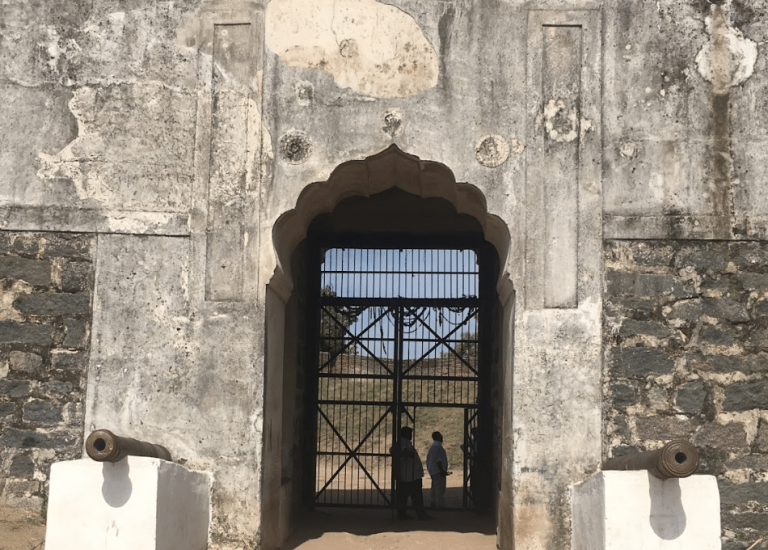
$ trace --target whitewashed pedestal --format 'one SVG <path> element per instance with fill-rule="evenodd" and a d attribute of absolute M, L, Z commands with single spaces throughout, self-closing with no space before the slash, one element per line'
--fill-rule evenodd
<path fill-rule="evenodd" d="M 716 479 L 712 476 L 696 475 L 681 479 L 658 480 L 646 471 L 604 471 L 573 487 L 572 500 L 573 522 L 572 550 L 720 550 L 720 501 Z"/>
<path fill-rule="evenodd" d="M 161 459 L 130 456 L 116 463 L 98 463 L 89 459 L 61 462 L 52 465 L 47 517 L 46 550 L 203 550 L 207 547 L 210 512 L 210 476 Z"/>

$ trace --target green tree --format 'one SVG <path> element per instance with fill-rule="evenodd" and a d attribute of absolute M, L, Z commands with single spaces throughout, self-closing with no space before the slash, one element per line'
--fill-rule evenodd
<path fill-rule="evenodd" d="M 478 350 L 477 333 L 476 331 L 472 332 L 465 331 L 461 336 L 461 341 L 456 344 L 455 349 L 456 353 L 465 360 L 476 359 Z"/>
<path fill-rule="evenodd" d="M 454 344 L 454 349 L 457 355 L 466 361 L 470 364 L 477 359 L 478 353 L 477 331 L 472 332 L 466 331 L 461 334 L 460 340 Z M 454 354 L 447 351 L 440 354 L 441 359 L 447 359 L 455 356 Z"/>
<path fill-rule="evenodd" d="M 320 330 L 320 351 L 329 353 L 332 356 L 340 354 L 350 339 L 347 330 L 356 320 L 359 314 L 358 312 L 350 308 L 343 306 L 326 304 L 321 307 Z M 337 295 L 330 285 L 326 285 L 321 291 L 321 296 L 328 297 L 336 297 Z M 350 355 L 357 355 L 357 345 L 352 345 L 342 352 Z"/>

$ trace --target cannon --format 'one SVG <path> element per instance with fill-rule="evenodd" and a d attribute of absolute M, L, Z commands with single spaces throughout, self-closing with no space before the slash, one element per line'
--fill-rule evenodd
<path fill-rule="evenodd" d="M 88 456 L 96 462 L 117 462 L 129 455 L 156 458 L 172 461 L 171 455 L 167 449 L 160 445 L 137 440 L 132 438 L 118 436 L 106 429 L 100 429 L 92 432 L 87 439 L 85 445 Z"/>
<path fill-rule="evenodd" d="M 699 452 L 692 444 L 681 440 L 676 440 L 668 443 L 661 448 L 653 451 L 646 451 L 612 458 L 603 463 L 602 470 L 647 470 L 655 477 L 662 480 L 673 478 L 683 478 L 692 475 L 698 467 L 699 461 Z"/>

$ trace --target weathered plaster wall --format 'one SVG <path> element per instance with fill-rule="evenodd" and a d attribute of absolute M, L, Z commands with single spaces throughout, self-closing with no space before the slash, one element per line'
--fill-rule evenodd
<path fill-rule="evenodd" d="M 102 427 L 164 444 L 176 460 L 190 468 L 213 472 L 213 547 L 226 548 L 230 545 L 255 544 L 259 525 L 260 421 L 262 415 L 260 353 L 259 307 L 252 305 L 205 303 L 199 299 L 200 270 L 194 268 L 190 238 L 123 235 L 100 235 L 98 239 L 93 339 L 85 422 L 86 431 Z"/>
<path fill-rule="evenodd" d="M 283 304 L 287 288 L 275 288 L 267 309 L 265 288 L 278 262 L 271 235 L 277 218 L 295 207 L 300 193 L 309 183 L 326 181 L 340 163 L 367 157 L 395 143 L 404 151 L 449 166 L 458 181 L 474 184 L 486 198 L 488 213 L 504 221 L 511 237 L 504 267 L 517 292 L 504 308 L 504 454 L 501 496 L 504 540 L 532 550 L 569 546 L 568 485 L 595 471 L 612 435 L 600 438 L 603 263 L 602 239 L 669 239 L 675 263 L 681 255 L 673 239 L 723 239 L 728 250 L 742 245 L 730 240 L 768 236 L 768 196 L 765 192 L 765 39 L 768 11 L 766 0 L 580 0 L 394 1 L 99 0 L 5 0 L 0 13 L 0 230 L 86 233 L 96 266 L 86 428 L 98 425 L 138 437 L 162 439 L 179 459 L 214 472 L 213 548 L 245 548 L 259 543 L 261 504 L 284 506 L 273 475 L 280 475 L 282 399 L 263 388 L 281 388 Z M 688 420 L 741 433 L 760 451 L 761 424 L 716 409 L 715 420 Z M 763 330 L 753 299 L 740 295 L 751 317 L 732 329 L 739 357 L 742 333 Z M 756 372 L 719 383 L 724 391 L 760 381 Z M 23 395 L 0 402 L 14 404 L 12 422 L 23 422 Z M 706 318 L 698 330 L 728 338 Z M 607 268 L 635 273 L 634 265 L 611 260 Z M 731 539 L 748 540 L 747 527 L 734 525 Z M 654 336 L 653 345 L 663 350 L 675 338 Z M 687 383 L 672 376 L 667 397 Z M 632 430 L 622 444 L 640 444 L 642 437 Z M 670 264 L 653 268 L 684 279 Z M 762 486 L 737 479 L 739 491 Z M 46 373 L 48 347 L 37 350 Z M 639 342 L 645 325 L 631 325 Z M 83 398 L 73 386 L 72 401 Z"/>
<path fill-rule="evenodd" d="M 655 448 L 672 438 L 690 439 L 703 453 L 699 472 L 717 476 L 721 495 L 724 548 L 736 550 L 747 548 L 768 531 L 768 375 L 766 328 L 768 317 L 768 252 L 764 242 L 686 241 L 669 240 L 663 241 L 607 241 L 605 246 L 607 289 L 605 313 L 605 449 L 608 456 Z"/>
<path fill-rule="evenodd" d="M 760 50 L 767 34 L 766 3 L 736 0 L 668 2 L 621 2 L 607 12 L 605 66 L 606 87 L 604 91 L 605 126 L 605 208 L 607 233 L 630 238 L 641 232 L 655 238 L 691 236 L 697 238 L 765 237 L 767 205 L 763 182 L 764 109 L 759 106 L 765 84 L 765 57 Z"/>
<path fill-rule="evenodd" d="M 50 466 L 53 462 L 79 457 L 83 441 L 83 417 L 91 323 L 91 296 L 93 288 L 94 239 L 91 235 L 3 232 L 0 236 L 0 446 L 0 467 L 4 473 L 0 480 L 0 502 L 39 511 L 45 502 Z"/>
<path fill-rule="evenodd" d="M 0 159 L 0 204 L 22 206 L 91 208 L 120 211 L 169 212 L 185 211 L 189 205 L 195 127 L 197 50 L 194 45 L 176 43 L 176 35 L 182 16 L 198 2 L 132 2 L 102 1 L 28 2 L 16 0 L 0 5 L 0 79 L 4 96 L 0 126 L 5 144 Z"/>

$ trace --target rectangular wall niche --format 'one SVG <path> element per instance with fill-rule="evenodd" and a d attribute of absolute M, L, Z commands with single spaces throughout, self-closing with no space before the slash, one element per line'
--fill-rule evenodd
<path fill-rule="evenodd" d="M 244 250 L 244 230 L 246 211 L 246 179 L 248 175 L 248 111 L 252 93 L 251 88 L 254 63 L 252 28 L 251 24 L 215 24 L 213 33 L 209 183 L 208 187 L 206 299 L 216 301 L 236 301 L 242 299 Z"/>
<path fill-rule="evenodd" d="M 586 188 L 595 187 L 588 159 L 599 153 L 599 141 L 595 135 L 598 116 L 588 116 L 599 107 L 599 57 L 595 48 L 600 20 L 590 12 L 555 12 L 533 11 L 529 14 L 528 37 L 528 142 L 535 146 L 528 148 L 528 170 L 527 191 L 530 201 L 527 262 L 530 303 L 531 309 L 548 308 L 577 308 L 580 302 L 580 276 L 584 271 L 580 257 L 584 255 L 583 242 L 584 209 L 580 205 Z"/>

